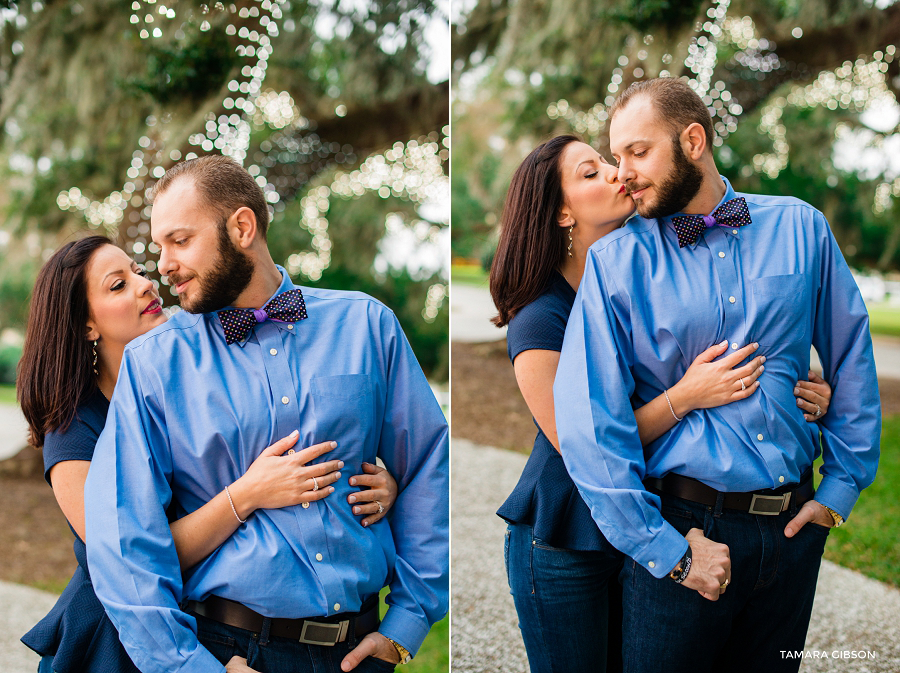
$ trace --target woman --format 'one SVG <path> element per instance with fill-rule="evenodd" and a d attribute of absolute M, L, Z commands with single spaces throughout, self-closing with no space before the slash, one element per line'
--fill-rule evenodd
<path fill-rule="evenodd" d="M 506 542 L 507 572 L 532 673 L 618 670 L 621 666 L 621 598 L 614 578 L 621 564 L 621 554 L 610 545 L 597 527 L 562 463 L 556 431 L 552 390 L 567 322 L 584 269 L 587 250 L 596 240 L 622 226 L 635 210 L 634 203 L 616 177 L 616 169 L 576 136 L 559 136 L 539 146 L 523 161 L 512 178 L 502 218 L 500 240 L 490 274 L 491 294 L 500 314 L 493 321 L 498 326 L 508 325 L 508 350 L 518 385 L 539 429 L 534 446 L 518 485 L 497 513 L 509 523 Z M 716 361 L 728 349 L 724 342 L 701 352 L 678 383 L 634 412 L 644 446 L 661 436 L 689 411 L 722 405 L 751 396 L 759 387 L 766 357 L 759 356 L 739 367 L 759 346 L 752 343 Z M 794 393 L 807 421 L 816 421 L 827 410 L 832 391 L 827 383 L 810 371 L 810 381 L 799 381 Z"/>
<path fill-rule="evenodd" d="M 43 657 L 38 671 L 63 673 L 137 671 L 119 641 L 117 633 L 93 591 L 85 554 L 84 486 L 94 448 L 105 421 L 126 343 L 166 321 L 158 294 L 143 270 L 105 237 L 92 236 L 65 245 L 43 265 L 35 284 L 24 348 L 18 374 L 18 398 L 29 425 L 31 444 L 43 448 L 46 477 L 75 536 L 76 572 L 52 611 L 21 640 Z M 338 445 L 330 440 L 296 452 L 297 431 L 262 451 L 245 473 L 202 507 L 171 522 L 171 531 L 183 571 L 213 553 L 257 509 L 280 508 L 321 499 L 332 493 L 344 462 L 335 460 L 312 464 Z M 385 469 L 363 463 L 364 474 L 351 477 L 350 484 L 370 487 L 348 497 L 355 514 L 367 515 L 361 525 L 368 526 L 382 518 L 397 496 L 397 484 Z M 174 520 L 178 505 L 173 502 L 169 516 Z"/>

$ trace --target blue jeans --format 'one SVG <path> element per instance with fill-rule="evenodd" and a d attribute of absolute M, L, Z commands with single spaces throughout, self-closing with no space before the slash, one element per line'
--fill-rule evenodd
<path fill-rule="evenodd" d="M 692 528 L 701 528 L 707 538 L 729 546 L 732 569 L 731 581 L 726 591 L 715 603 L 667 578 L 656 579 L 642 566 L 627 558 L 622 571 L 624 655 L 626 673 L 696 673 L 726 671 L 733 673 L 778 673 L 797 672 L 802 659 L 783 658 L 781 651 L 803 650 L 812 608 L 820 564 L 829 529 L 809 522 L 792 538 L 785 537 L 783 529 L 800 508 L 796 505 L 776 516 L 764 516 L 704 505 L 666 495 L 662 499 L 662 516 L 684 535 Z"/>
<path fill-rule="evenodd" d="M 249 667 L 262 673 L 341 673 L 340 664 L 343 658 L 362 640 L 351 633 L 346 641 L 332 646 L 307 645 L 285 638 L 269 636 L 268 631 L 270 621 L 266 620 L 260 633 L 255 633 L 225 624 L 194 614 L 197 621 L 199 642 L 211 652 L 221 664 L 226 664 L 234 655 L 246 658 Z M 354 669 L 354 673 L 381 673 L 393 671 L 396 665 L 369 656 Z"/>
<path fill-rule="evenodd" d="M 599 551 L 580 551 L 555 548 L 534 537 L 532 526 L 510 523 L 506 536 L 505 557 L 509 584 L 515 605 L 530 667 L 532 673 L 601 673 L 621 670 L 621 592 L 616 578 L 622 565 L 622 555 Z"/>

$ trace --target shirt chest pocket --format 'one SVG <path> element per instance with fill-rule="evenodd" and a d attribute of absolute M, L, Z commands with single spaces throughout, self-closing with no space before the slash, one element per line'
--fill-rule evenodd
<path fill-rule="evenodd" d="M 756 307 L 751 338 L 767 343 L 778 342 L 785 345 L 808 339 L 810 312 L 808 278 L 803 274 L 790 274 L 759 278 L 751 281 L 752 292 Z"/>
<path fill-rule="evenodd" d="M 376 443 L 374 424 L 374 392 L 371 377 L 364 374 L 342 375 L 311 378 L 311 393 L 315 418 L 313 442 L 336 441 L 339 447 L 331 454 L 326 454 L 328 459 L 343 459 L 348 465 L 357 465 L 368 453 L 368 448 Z"/>

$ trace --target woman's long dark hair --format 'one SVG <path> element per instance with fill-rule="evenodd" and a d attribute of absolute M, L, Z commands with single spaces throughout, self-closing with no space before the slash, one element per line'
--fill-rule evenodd
<path fill-rule="evenodd" d="M 112 242 L 104 236 L 91 236 L 64 245 L 44 264 L 37 277 L 32 295 L 24 346 L 17 374 L 17 397 L 29 426 L 29 443 L 38 448 L 43 446 L 46 433 L 59 429 L 66 430 L 74 418 L 76 410 L 98 387 L 92 368 L 92 345 L 86 337 L 89 314 L 86 268 L 95 251 Z"/>
<path fill-rule="evenodd" d="M 560 135 L 542 144 L 530 153 L 514 173 L 508 192 L 501 220 L 500 240 L 490 271 L 490 293 L 500 314 L 491 320 L 498 328 L 508 324 L 519 310 L 537 298 L 544 290 L 553 272 L 565 259 L 567 245 L 565 231 L 558 223 L 558 216 L 563 204 L 563 195 L 559 165 L 561 156 L 567 144 L 581 140 L 573 135 Z"/>

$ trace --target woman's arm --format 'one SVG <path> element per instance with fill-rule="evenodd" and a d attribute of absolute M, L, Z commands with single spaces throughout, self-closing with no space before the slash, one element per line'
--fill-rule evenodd
<path fill-rule="evenodd" d="M 244 520 L 256 509 L 277 508 L 322 499 L 335 491 L 330 485 L 339 479 L 343 461 L 330 461 L 306 467 L 307 463 L 336 447 L 335 442 L 324 442 L 286 456 L 281 455 L 296 443 L 298 435 L 294 433 L 265 449 L 242 477 L 228 487 L 237 515 Z M 240 524 L 223 490 L 202 507 L 171 524 L 172 534 L 182 568 L 188 569 L 210 554 L 232 535 Z M 50 478 L 54 494 L 63 513 L 81 539 L 85 541 L 84 487 L 90 465 L 90 461 L 70 460 L 57 463 L 50 469 Z"/>
<path fill-rule="evenodd" d="M 675 412 L 680 418 L 693 409 L 719 406 L 749 396 L 759 387 L 756 380 L 764 369 L 762 363 L 766 359 L 760 356 L 741 368 L 733 368 L 757 349 L 753 343 L 715 362 L 712 361 L 727 349 L 727 342 L 709 348 L 696 358 L 680 382 L 667 391 Z M 528 406 L 538 425 L 557 450 L 559 445 L 554 416 L 553 386 L 560 355 L 558 351 L 534 349 L 521 352 L 514 360 L 514 369 L 518 385 Z M 663 394 L 634 411 L 642 444 L 647 444 L 665 433 L 677 422 Z M 746 389 L 741 388 L 739 380 L 742 376 Z"/>

